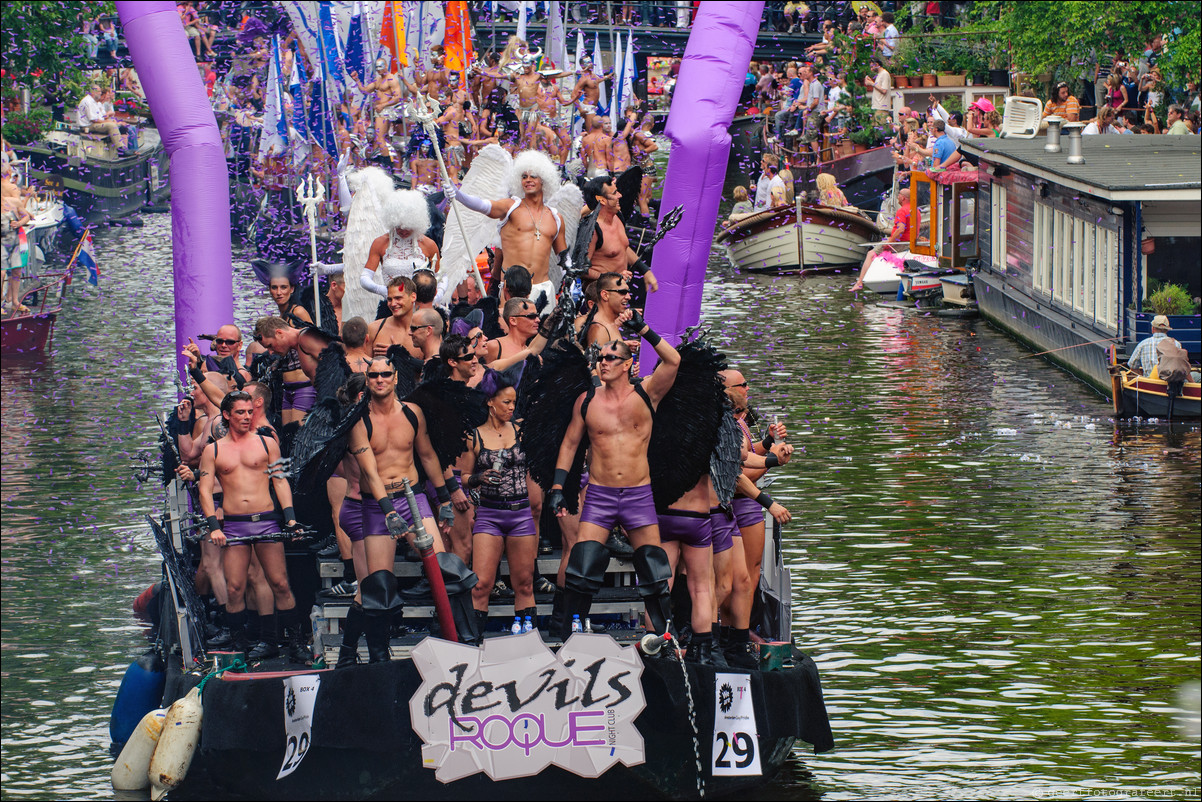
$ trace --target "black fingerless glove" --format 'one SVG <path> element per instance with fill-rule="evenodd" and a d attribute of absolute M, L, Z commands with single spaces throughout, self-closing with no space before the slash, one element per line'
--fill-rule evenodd
<path fill-rule="evenodd" d="M 553 513 L 557 513 L 561 510 L 566 509 L 563 491 L 557 488 L 554 488 L 547 492 L 545 499 L 545 504 L 550 508 Z"/>

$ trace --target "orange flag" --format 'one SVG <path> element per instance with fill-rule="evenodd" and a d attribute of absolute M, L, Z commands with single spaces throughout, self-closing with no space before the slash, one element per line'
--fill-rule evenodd
<path fill-rule="evenodd" d="M 446 4 L 446 14 L 444 44 L 445 59 L 444 66 L 451 71 L 462 72 L 472 63 L 474 56 L 472 46 L 470 20 L 466 0 L 450 0 Z"/>
<path fill-rule="evenodd" d="M 391 70 L 398 73 L 401 67 L 408 66 L 408 59 L 405 49 L 405 24 L 402 3 L 397 0 L 389 0 L 385 5 L 385 13 L 380 36 L 380 45 L 388 49 L 392 55 Z"/>

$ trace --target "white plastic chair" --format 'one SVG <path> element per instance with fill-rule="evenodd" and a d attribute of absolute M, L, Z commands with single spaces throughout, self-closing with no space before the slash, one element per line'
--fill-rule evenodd
<path fill-rule="evenodd" d="M 1042 118 L 1043 104 L 1039 99 L 1015 96 L 1006 97 L 1001 133 L 1001 137 L 1030 139 L 1035 137 L 1039 131 Z"/>

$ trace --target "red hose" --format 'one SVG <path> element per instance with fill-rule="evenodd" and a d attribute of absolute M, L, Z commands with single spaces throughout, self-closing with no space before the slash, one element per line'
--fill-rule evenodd
<path fill-rule="evenodd" d="M 442 575 L 442 571 L 437 559 L 435 550 L 432 545 L 428 548 L 420 550 L 422 560 L 430 587 L 443 638 L 455 642 L 459 641 Z"/>

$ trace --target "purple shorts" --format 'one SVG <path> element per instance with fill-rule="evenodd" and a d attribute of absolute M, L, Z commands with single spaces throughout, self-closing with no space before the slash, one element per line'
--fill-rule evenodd
<path fill-rule="evenodd" d="M 363 522 L 363 499 L 347 498 L 343 500 L 339 514 L 339 525 L 352 542 L 362 541 L 365 536 Z"/>
<path fill-rule="evenodd" d="M 284 389 L 282 403 L 282 410 L 297 410 L 308 413 L 316 403 L 316 392 L 312 382 L 306 381 L 304 382 L 288 382 L 284 384 Z"/>
<path fill-rule="evenodd" d="M 362 532 L 363 536 L 384 535 L 389 534 L 385 519 L 385 515 L 374 500 L 365 499 L 361 508 Z M 395 509 L 408 526 L 412 526 L 413 522 L 405 495 L 401 493 L 392 497 Z M 434 518 L 429 503 L 424 494 L 419 492 L 415 496 L 420 515 L 424 518 Z"/>
<path fill-rule="evenodd" d="M 709 513 L 669 509 L 659 516 L 659 525 L 661 542 L 675 541 L 694 548 L 707 548 L 711 546 L 711 523 Z"/>
<path fill-rule="evenodd" d="M 733 500 L 733 508 L 738 528 L 740 529 L 764 523 L 764 508 L 753 499 L 737 495 Z"/>
<path fill-rule="evenodd" d="M 226 515 L 222 523 L 221 531 L 227 537 L 227 545 L 250 545 L 262 536 L 276 533 L 281 531 L 283 523 L 282 517 L 273 511 L 252 515 Z M 257 521 L 236 519 L 258 517 Z"/>
<path fill-rule="evenodd" d="M 591 523 L 607 530 L 611 529 L 614 523 L 618 523 L 628 532 L 645 526 L 658 524 L 651 484 L 635 487 L 611 487 L 589 483 L 580 516 L 580 523 Z"/>
<path fill-rule="evenodd" d="M 483 499 L 476 509 L 475 522 L 473 526 L 473 534 L 486 534 L 503 537 L 533 536 L 537 534 L 529 504 L 519 509 L 496 509 L 486 506 L 487 500 Z"/>
<path fill-rule="evenodd" d="M 739 537 L 740 533 L 737 527 L 735 517 L 719 508 L 711 508 L 710 517 L 712 528 L 712 542 L 714 555 L 733 548 L 733 537 Z"/>

